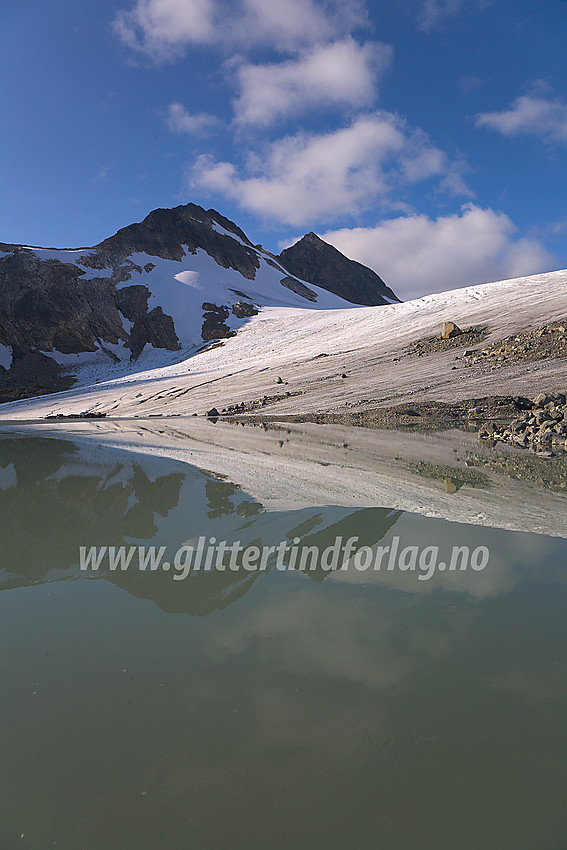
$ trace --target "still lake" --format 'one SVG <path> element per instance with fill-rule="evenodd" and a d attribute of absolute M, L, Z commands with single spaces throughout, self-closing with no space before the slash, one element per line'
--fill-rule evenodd
<path fill-rule="evenodd" d="M 0 848 L 116 850 L 391 848 L 397 850 L 558 850 L 567 844 L 567 542 L 564 537 L 457 522 L 377 505 L 318 504 L 268 508 L 234 476 L 166 457 L 138 454 L 68 437 L 3 430 L 0 436 Z M 184 546 L 198 547 L 199 538 L 260 549 L 297 542 L 297 559 L 308 546 L 319 553 L 353 537 L 366 554 L 385 548 L 380 570 L 350 560 L 346 568 L 283 569 L 271 552 L 263 569 L 199 568 L 181 580 L 173 559 Z M 111 569 L 106 554 L 97 568 L 80 569 L 80 547 L 123 547 L 134 553 L 128 569 Z M 166 546 L 170 569 L 139 569 L 136 547 Z M 490 556 L 485 566 L 448 569 L 453 546 Z M 426 578 L 421 559 L 434 546 L 447 566 Z M 394 540 L 405 556 L 387 567 Z"/>

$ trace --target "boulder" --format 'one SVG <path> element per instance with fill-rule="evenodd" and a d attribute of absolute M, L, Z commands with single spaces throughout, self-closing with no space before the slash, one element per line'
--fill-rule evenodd
<path fill-rule="evenodd" d="M 444 321 L 442 325 L 441 335 L 442 339 L 449 339 L 453 338 L 462 334 L 461 330 L 454 322 L 450 321 Z"/>
<path fill-rule="evenodd" d="M 566 401 L 565 395 L 561 393 L 547 393 L 543 392 L 533 399 L 534 406 L 538 408 L 543 408 L 549 404 L 565 405 Z"/>

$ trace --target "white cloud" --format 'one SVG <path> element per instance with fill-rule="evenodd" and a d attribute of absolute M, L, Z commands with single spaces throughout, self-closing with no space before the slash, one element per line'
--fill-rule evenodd
<path fill-rule="evenodd" d="M 537 239 L 515 239 L 516 227 L 506 214 L 467 203 L 460 213 L 433 220 L 424 215 L 414 215 L 385 221 L 373 228 L 343 229 L 322 234 L 322 238 L 332 244 L 348 256 L 374 269 L 402 299 L 416 298 L 432 292 L 438 292 L 474 284 L 542 272 L 554 267 L 554 259 Z"/>
<path fill-rule="evenodd" d="M 390 46 L 379 43 L 359 44 L 350 37 L 341 41 L 316 46 L 287 62 L 263 65 L 244 64 L 239 67 L 236 73 L 237 84 L 240 91 L 234 103 L 237 124 L 267 126 L 279 118 L 294 116 L 309 109 L 319 109 L 331 106 L 358 108 L 372 104 L 375 97 L 377 78 L 391 63 L 393 51 Z"/>
<path fill-rule="evenodd" d="M 138 0 L 131 9 L 118 11 L 114 21 L 114 29 L 125 44 L 131 48 L 143 52 L 157 62 L 176 58 L 192 45 L 250 46 L 256 44 L 281 50 L 294 50 L 343 36 L 367 21 L 362 0 L 282 0 L 276 3 L 265 0 Z"/>
<path fill-rule="evenodd" d="M 275 2 L 268 0 L 229 0 L 227 8 L 231 9 L 236 6 L 236 12 L 230 24 L 232 33 L 228 38 L 235 38 L 242 44 L 259 43 L 265 46 L 269 44 L 281 50 L 293 50 L 306 45 L 324 43 L 334 38 L 343 37 L 358 27 L 367 23 L 364 0 L 279 0 Z"/>
<path fill-rule="evenodd" d="M 385 111 L 361 116 L 350 125 L 332 132 L 317 134 L 299 133 L 266 145 L 264 156 L 250 155 L 243 177 L 230 162 L 217 162 L 209 155 L 201 156 L 189 174 L 190 187 L 234 198 L 243 208 L 261 215 L 266 219 L 296 226 L 335 219 L 339 216 L 352 215 L 367 207 L 388 201 L 392 188 L 436 176 L 444 179 L 453 169 L 445 154 L 432 145 L 422 131 L 410 131 L 398 116 Z"/>
<path fill-rule="evenodd" d="M 172 58 L 180 54 L 187 44 L 207 44 L 214 40 L 216 10 L 214 0 L 139 0 L 130 11 L 119 10 L 114 21 L 114 29 L 125 44 L 131 48 L 139 50 L 157 60 Z"/>
<path fill-rule="evenodd" d="M 492 0 L 420 0 L 421 7 L 418 16 L 418 21 L 420 28 L 427 32 L 440 27 L 449 18 L 471 10 L 471 8 L 485 8 Z"/>
<path fill-rule="evenodd" d="M 543 140 L 557 142 L 563 144 L 567 144 L 567 105 L 557 100 L 551 100 L 537 95 L 525 95 L 517 98 L 509 109 L 499 112 L 484 113 L 476 116 L 476 127 L 487 127 L 508 136 L 525 134 L 540 136 Z"/>
<path fill-rule="evenodd" d="M 483 9 L 490 5 L 493 0 L 419 0 L 420 5 L 417 20 L 419 27 L 426 32 L 441 28 L 449 18 L 454 18 L 462 14 L 479 9 Z"/>
<path fill-rule="evenodd" d="M 167 125 L 171 132 L 192 135 L 205 135 L 216 128 L 221 122 L 217 116 L 207 113 L 190 113 L 180 104 L 176 102 L 172 102 L 168 108 Z"/>
<path fill-rule="evenodd" d="M 424 0 L 419 17 L 419 21 L 421 28 L 427 31 L 436 27 L 444 18 L 460 13 L 462 6 L 462 0 Z"/>

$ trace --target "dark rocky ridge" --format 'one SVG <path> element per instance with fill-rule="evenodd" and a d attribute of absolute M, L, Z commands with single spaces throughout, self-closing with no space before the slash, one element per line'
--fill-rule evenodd
<path fill-rule="evenodd" d="M 193 255 L 200 248 L 206 251 L 221 267 L 234 269 L 249 279 L 254 279 L 259 263 L 257 251 L 241 229 L 214 210 L 206 211 L 199 206 L 190 203 L 171 209 L 158 209 L 151 212 L 142 222 L 129 225 L 96 246 L 96 255 L 105 261 L 109 259 L 114 262 L 118 259 L 125 259 L 133 253 L 140 252 L 166 259 L 181 260 L 184 255 L 184 245 Z M 214 230 L 214 223 L 235 234 L 245 245 L 233 237 Z"/>
<path fill-rule="evenodd" d="M 385 305 L 389 303 L 388 299 L 399 301 L 394 293 L 375 272 L 359 263 L 349 259 L 315 234 L 311 232 L 289 248 L 281 252 L 279 258 L 284 266 L 294 275 L 308 282 L 326 289 L 353 303 L 369 306 Z"/>

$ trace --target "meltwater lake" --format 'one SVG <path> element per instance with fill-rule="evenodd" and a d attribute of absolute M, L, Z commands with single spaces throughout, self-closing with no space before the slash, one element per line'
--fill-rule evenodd
<path fill-rule="evenodd" d="M 562 459 L 529 459 L 526 453 L 495 454 L 467 439 L 272 426 L 260 428 L 180 423 L 49 427 L 4 426 L 0 432 L 0 848 L 115 850 L 391 848 L 397 850 L 560 850 L 567 836 L 567 508 Z M 151 556 L 162 547 L 165 553 L 152 569 Z M 218 562 L 216 545 L 227 546 Z"/>

